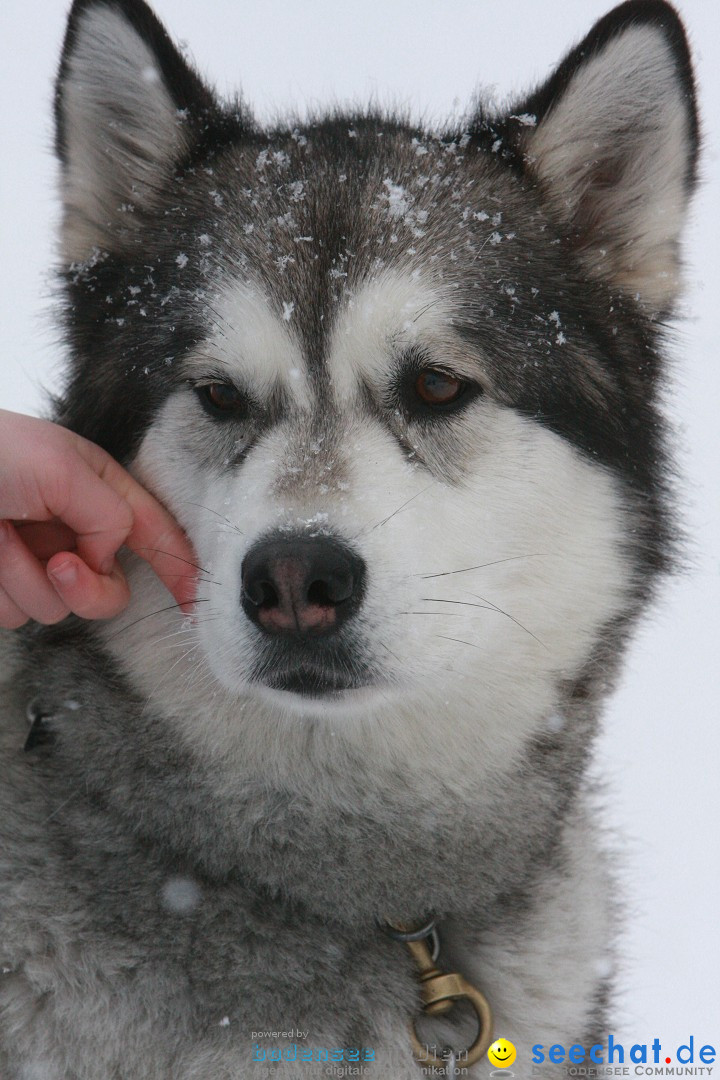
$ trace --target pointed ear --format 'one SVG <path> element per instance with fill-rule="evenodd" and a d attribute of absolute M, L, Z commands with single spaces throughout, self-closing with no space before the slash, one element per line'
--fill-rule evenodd
<path fill-rule="evenodd" d="M 579 46 L 570 53 L 547 83 L 518 107 L 509 120 L 510 138 L 523 154 L 525 168 L 535 177 L 553 216 L 570 229 L 571 238 L 590 275 L 608 282 L 612 288 L 637 297 L 650 313 L 670 310 L 679 288 L 678 239 L 694 184 L 698 141 L 698 127 L 690 56 L 683 27 L 674 9 L 662 0 L 629 0 L 606 15 Z"/>
<path fill-rule="evenodd" d="M 214 98 L 171 43 L 163 27 L 142 0 L 75 0 L 69 19 L 56 88 L 56 149 L 61 162 L 64 203 L 63 254 L 70 261 L 84 261 L 94 249 L 117 250 L 136 240 L 143 212 L 152 209 L 178 161 L 190 150 L 200 122 L 216 110 Z"/>

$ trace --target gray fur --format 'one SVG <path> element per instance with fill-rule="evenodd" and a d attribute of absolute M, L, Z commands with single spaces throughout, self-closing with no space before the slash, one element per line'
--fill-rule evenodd
<path fill-rule="evenodd" d="M 58 419 L 117 454 L 173 511 L 187 530 L 201 562 L 197 614 L 186 621 L 144 564 L 126 558 L 133 597 L 129 610 L 105 626 L 67 622 L 4 636 L 0 880 L 0 1077 L 12 1080 L 223 1080 L 264 1075 L 252 1048 L 293 1043 L 251 1032 L 302 1030 L 297 1046 L 372 1049 L 366 1075 L 402 1080 L 418 1077 L 406 1027 L 419 1008 L 417 980 L 405 950 L 378 930 L 379 918 L 416 923 L 435 912 L 442 928 L 441 967 L 461 972 L 488 995 L 499 1035 L 517 1044 L 516 1077 L 529 1078 L 531 1045 L 604 1040 L 615 912 L 606 858 L 598 844 L 586 771 L 602 701 L 615 680 L 625 639 L 672 554 L 660 417 L 655 404 L 661 342 L 657 316 L 676 296 L 676 239 L 692 184 L 696 129 L 683 28 L 667 4 L 630 3 L 610 14 L 538 93 L 504 117 L 476 113 L 456 132 L 428 133 L 391 117 L 341 115 L 265 133 L 238 106 L 223 110 L 181 60 L 141 0 L 78 0 L 73 9 L 58 85 L 58 146 L 63 167 L 66 324 L 73 364 Z M 304 658 L 345 683 L 337 693 L 276 690 L 270 675 L 288 657 L 242 613 L 240 573 L 253 546 L 274 536 L 337 539 L 368 568 L 362 604 L 324 650 L 306 641 Z M 461 412 L 427 415 L 407 391 L 417 369 L 450 372 L 474 388 Z M 203 387 L 218 381 L 247 396 L 245 415 L 219 419 L 201 405 Z M 427 1041 L 461 1047 L 473 1037 L 465 1017 L 423 1027 Z M 328 1074 L 318 1062 L 276 1067 L 289 1080 Z M 652 208 L 656 173 L 670 160 L 672 185 Z M 596 91 L 605 76 L 614 87 L 611 113 Z M 628 130 L 647 119 L 635 156 Z M 641 34 L 648 64 L 627 44 Z M 103 64 L 115 33 L 120 46 L 111 65 Z M 40 719 L 28 743 L 27 708 Z M 577 123 L 587 141 L 562 138 Z M 585 160 L 597 132 L 600 160 Z"/>

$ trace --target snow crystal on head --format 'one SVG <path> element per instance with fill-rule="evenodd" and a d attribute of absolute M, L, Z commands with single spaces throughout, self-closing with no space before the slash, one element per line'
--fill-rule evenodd
<path fill-rule="evenodd" d="M 401 218 L 406 214 L 410 207 L 410 200 L 404 187 L 394 183 L 389 179 L 385 179 L 383 183 L 386 190 L 387 207 L 388 213 L 391 219 L 397 219 Z"/>
<path fill-rule="evenodd" d="M 202 899 L 201 887 L 191 878 L 179 876 L 174 876 L 167 878 L 162 887 L 160 895 L 162 905 L 168 910 L 176 914 L 188 914 L 196 908 Z"/>

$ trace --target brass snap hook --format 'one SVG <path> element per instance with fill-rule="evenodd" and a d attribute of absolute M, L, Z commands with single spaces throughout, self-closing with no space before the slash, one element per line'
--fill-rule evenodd
<path fill-rule="evenodd" d="M 486 997 L 459 973 L 444 973 L 437 968 L 427 942 L 436 931 L 434 919 L 419 930 L 414 931 L 385 922 L 384 929 L 391 937 L 404 943 L 410 952 L 417 966 L 423 1011 L 428 1017 L 448 1014 L 456 1001 L 467 1000 L 472 1007 L 478 1021 L 478 1033 L 472 1044 L 465 1050 L 455 1051 L 456 1059 L 464 1067 L 471 1066 L 484 1056 L 492 1042 L 492 1013 Z M 412 1050 L 417 1061 L 422 1065 L 445 1068 L 447 1061 L 433 1053 L 420 1041 L 413 1021 L 410 1028 Z"/>

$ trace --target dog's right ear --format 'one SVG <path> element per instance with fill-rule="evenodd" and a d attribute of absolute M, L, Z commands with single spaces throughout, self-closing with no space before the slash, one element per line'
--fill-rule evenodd
<path fill-rule="evenodd" d="M 175 166 L 189 151 L 201 126 L 209 123 L 218 111 L 213 95 L 184 60 L 151 10 L 140 0 L 75 0 L 70 14 L 56 87 L 56 150 L 61 162 L 64 205 L 62 240 L 63 256 L 69 261 L 86 261 L 95 249 L 114 251 L 138 242 L 143 214 L 154 207 Z"/>

